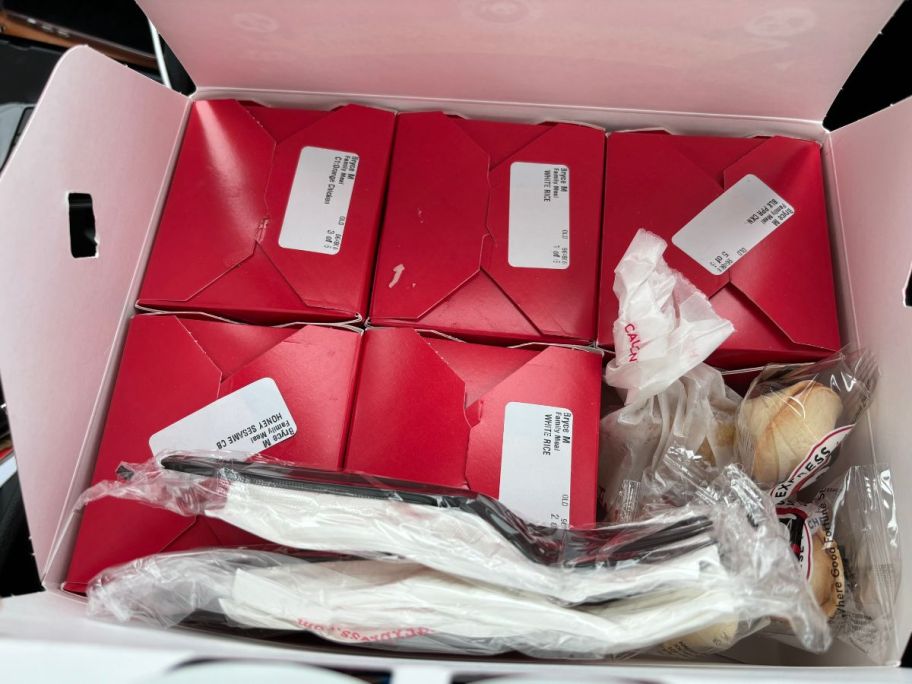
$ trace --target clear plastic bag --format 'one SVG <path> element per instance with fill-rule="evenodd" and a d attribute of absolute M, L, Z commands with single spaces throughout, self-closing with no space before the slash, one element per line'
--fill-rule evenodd
<path fill-rule="evenodd" d="M 875 385 L 877 373 L 872 356 L 865 352 L 840 352 L 819 362 L 796 366 L 775 365 L 766 367 L 751 385 L 739 410 L 738 418 L 737 455 L 743 466 L 761 486 L 768 488 L 775 500 L 782 501 L 793 498 L 816 479 L 829 467 L 838 448 L 869 404 Z"/>
<path fill-rule="evenodd" d="M 776 508 L 781 521 L 788 530 L 792 547 L 819 604 L 828 618 L 834 638 L 854 646 L 880 663 L 896 656 L 898 647 L 894 626 L 893 612 L 900 570 L 899 541 L 890 471 L 876 466 L 857 466 L 849 469 L 843 477 L 820 490 L 811 503 L 783 502 Z"/>
<path fill-rule="evenodd" d="M 787 554 L 798 562 L 788 563 L 781 555 L 781 542 L 789 540 L 784 528 L 776 529 L 777 512 L 770 496 L 764 492 L 743 472 L 738 464 L 730 464 L 721 468 L 711 459 L 686 448 L 671 446 L 656 466 L 643 478 L 643 515 L 647 516 L 684 506 L 697 504 L 740 511 L 755 529 L 754 550 L 756 564 L 778 564 L 783 571 L 795 573 L 804 582 L 800 562 L 791 552 Z M 662 644 L 656 651 L 661 654 L 687 658 L 692 658 L 725 651 L 739 640 L 782 619 L 770 614 L 769 619 L 721 622 Z M 805 595 L 802 600 L 809 600 L 820 608 L 810 586 L 805 583 Z"/>
<path fill-rule="evenodd" d="M 639 493 L 643 478 L 657 466 L 670 447 L 675 446 L 698 452 L 711 462 L 725 465 L 733 461 L 736 417 L 740 397 L 726 386 L 720 372 L 701 363 L 658 394 L 634 404 L 629 404 L 603 417 L 601 423 L 599 477 L 600 506 L 604 519 L 614 522 L 623 522 L 637 519 L 639 510 Z"/>
<path fill-rule="evenodd" d="M 718 621 L 737 620 L 743 609 L 742 601 L 727 584 L 663 592 L 577 608 L 558 605 L 541 596 L 508 591 L 498 587 L 465 581 L 414 563 L 370 560 L 338 560 L 315 562 L 263 551 L 214 549 L 202 551 L 151 556 L 107 571 L 94 580 L 88 590 L 90 615 L 122 620 L 135 619 L 166 627 L 183 623 L 259 630 L 277 636 L 290 631 L 306 631 L 334 642 L 408 651 L 486 655 L 515 651 L 538 657 L 601 658 L 635 652 Z"/>
<path fill-rule="evenodd" d="M 673 616 L 679 627 L 652 635 L 648 641 L 633 647 L 631 639 L 605 638 L 600 647 L 591 635 L 583 646 L 563 649 L 561 639 L 500 634 L 505 642 L 490 635 L 456 645 L 458 652 L 472 653 L 474 648 L 523 651 L 537 656 L 560 657 L 602 656 L 647 647 L 685 633 L 732 620 L 746 624 L 772 615 L 785 618 L 808 650 L 824 650 L 830 641 L 825 619 L 811 598 L 777 519 L 746 511 L 743 505 L 757 506 L 749 497 L 733 492 L 730 506 L 689 505 L 659 512 L 645 520 L 581 531 L 529 526 L 494 500 L 460 491 L 438 491 L 394 481 L 363 478 L 255 462 L 225 462 L 211 454 L 167 454 L 160 464 L 122 465 L 124 480 L 97 484 L 84 495 L 83 502 L 109 495 L 138 500 L 183 514 L 216 517 L 272 542 L 292 549 L 353 555 L 373 561 L 403 560 L 451 583 L 480 587 L 495 613 L 499 610 L 491 592 L 536 604 L 536 610 L 565 610 L 621 625 L 626 609 L 643 618 L 643 627 L 663 614 Z M 152 562 L 143 582 L 158 583 L 159 561 L 147 560 L 123 567 L 127 576 Z M 389 631 L 387 624 L 353 619 L 342 622 L 362 633 Z M 729 488 L 750 490 L 753 486 L 742 474 L 729 482 Z M 449 608 L 427 600 L 422 609 L 433 612 Z M 99 580 L 106 587 L 119 575 L 116 569 Z"/>
<path fill-rule="evenodd" d="M 743 622 L 732 620 L 715 623 L 709 626 L 662 643 L 656 650 L 658 654 L 685 659 L 692 659 L 724 652 L 736 644 L 740 640 L 757 632 L 770 624 L 770 619 Z"/>
<path fill-rule="evenodd" d="M 886 661 L 897 649 L 893 612 L 900 571 L 899 538 L 890 471 L 874 465 L 850 467 L 844 477 L 821 489 L 810 503 L 791 501 L 777 502 L 775 511 L 798 563 L 796 570 L 807 583 L 814 600 L 826 617 L 835 638 L 858 648 L 878 662 Z M 749 504 L 748 488 L 718 486 L 720 471 L 698 454 L 685 449 L 672 448 L 646 481 L 645 490 L 648 497 L 644 509 L 653 515 L 663 510 L 696 502 L 708 505 L 730 501 L 732 496 L 747 497 L 743 507 L 755 516 L 770 505 L 771 497 L 756 490 L 756 504 Z M 774 619 L 762 633 L 793 645 L 799 645 L 785 621 Z M 707 644 L 705 636 L 697 634 L 678 641 L 682 646 L 669 652 L 686 653 L 688 640 L 697 647 Z M 724 642 L 724 635 L 732 630 L 730 623 L 720 625 L 717 641 Z"/>
<path fill-rule="evenodd" d="M 615 270 L 614 292 L 619 301 L 619 315 L 614 324 L 613 333 L 616 354 L 606 367 L 605 378 L 609 385 L 624 390 L 627 404 L 636 404 L 663 391 L 682 376 L 703 362 L 735 330 L 731 322 L 717 315 L 707 297 L 681 274 L 668 266 L 663 257 L 667 244 L 661 237 L 640 228 Z"/>

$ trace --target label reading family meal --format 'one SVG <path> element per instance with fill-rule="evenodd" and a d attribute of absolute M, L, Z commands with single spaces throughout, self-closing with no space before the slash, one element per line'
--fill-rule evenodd
<path fill-rule="evenodd" d="M 503 504 L 529 522 L 555 528 L 569 528 L 573 424 L 573 412 L 564 408 L 517 402 L 511 402 L 506 405 L 503 437 L 499 499 Z"/>
<path fill-rule="evenodd" d="M 514 162 L 510 168 L 509 220 L 508 229 L 508 264 L 513 267 L 549 269 L 567 269 L 570 264 L 570 188 L 569 169 L 566 165 L 520 162 Z"/>
<path fill-rule="evenodd" d="M 795 209 L 755 175 L 746 175 L 706 207 L 673 236 L 672 242 L 689 256 L 702 265 L 712 274 L 721 275 L 776 229 L 794 215 Z"/>
<path fill-rule="evenodd" d="M 334 255 L 340 251 L 347 216 L 358 169 L 359 158 L 356 154 L 316 147 L 304 147 L 300 153 L 278 241 L 279 246 L 285 248 Z"/>
<path fill-rule="evenodd" d="M 294 436 L 297 427 L 273 378 L 262 378 L 213 402 L 154 434 L 149 441 L 151 452 L 157 456 L 164 450 L 197 450 L 233 452 L 240 457 L 257 453 Z"/>
<path fill-rule="evenodd" d="M 793 497 L 796 493 L 816 480 L 824 471 L 832 459 L 833 454 L 855 425 L 849 424 L 835 429 L 823 437 L 811 448 L 806 456 L 793 470 L 785 480 L 774 487 L 770 493 L 775 502 L 782 501 Z"/>

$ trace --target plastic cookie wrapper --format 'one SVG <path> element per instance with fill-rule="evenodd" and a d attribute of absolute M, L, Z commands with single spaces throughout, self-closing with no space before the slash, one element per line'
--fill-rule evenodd
<path fill-rule="evenodd" d="M 830 465 L 839 446 L 848 435 L 870 402 L 876 381 L 877 373 L 873 357 L 865 351 L 853 352 L 843 351 L 819 362 L 795 366 L 774 365 L 766 367 L 752 383 L 739 410 L 737 428 L 736 454 L 743 466 L 762 487 L 768 488 L 775 500 L 782 501 L 793 498 L 822 474 Z"/>
<path fill-rule="evenodd" d="M 681 274 L 668 266 L 663 257 L 667 244 L 661 237 L 640 228 L 615 270 L 614 292 L 618 299 L 619 307 L 618 319 L 614 323 L 613 334 L 616 356 L 609 363 L 604 374 L 608 385 L 624 390 L 626 404 L 637 404 L 665 390 L 683 375 L 703 362 L 735 330 L 731 322 L 717 315 L 707 297 Z"/>
<path fill-rule="evenodd" d="M 740 508 L 693 505 L 668 510 L 632 523 L 577 530 L 538 527 L 525 523 L 496 501 L 460 490 L 434 490 L 422 485 L 252 461 L 227 461 L 210 452 L 172 453 L 140 465 L 121 465 L 121 480 L 100 483 L 83 494 L 82 504 L 106 496 L 137 500 L 182 514 L 218 518 L 283 548 L 357 556 L 370 561 L 421 566 L 424 580 L 454 583 L 460 590 L 470 585 L 490 609 L 493 622 L 509 597 L 574 620 L 608 620 L 617 625 L 628 608 L 648 625 L 666 611 L 676 625 L 651 634 L 649 644 L 634 645 L 631 640 L 605 637 L 601 647 L 579 634 L 585 647 L 544 651 L 521 638 L 507 641 L 472 646 L 558 656 L 621 653 L 720 622 L 757 620 L 770 615 L 785 616 L 808 650 L 821 650 L 828 645 L 829 635 L 823 615 L 811 599 L 777 521 L 774 547 Z M 359 633 L 390 630 L 389 624 L 371 617 L 344 623 Z M 425 609 L 445 615 L 450 599 L 437 603 L 429 598 Z M 756 554 L 784 559 L 784 563 L 756 563 Z M 384 613 L 394 615 L 391 600 L 384 600 Z M 520 625 L 539 624 L 524 614 Z M 325 626 L 327 620 L 305 621 Z M 703 599 L 717 606 L 709 610 Z"/>
<path fill-rule="evenodd" d="M 893 611 L 900 572 L 899 540 L 890 470 L 874 465 L 850 467 L 844 477 L 821 489 L 810 503 L 791 501 L 777 502 L 775 510 L 798 564 L 797 570 L 808 586 L 814 601 L 826 616 L 834 638 L 857 648 L 877 661 L 884 661 L 897 653 Z M 653 514 L 670 507 L 696 502 L 705 504 L 722 503 L 733 495 L 746 496 L 751 488 L 718 486 L 718 479 L 727 480 L 726 469 L 720 471 L 700 455 L 686 449 L 672 448 L 646 482 L 647 502 L 643 509 Z M 689 643 L 694 653 L 701 647 L 708 648 L 707 635 L 715 636 L 718 642 L 724 643 L 726 632 L 734 628 L 732 623 L 722 623 L 715 628 L 671 643 L 679 647 L 665 650 L 684 654 Z M 799 645 L 785 621 L 773 618 L 761 634 L 794 645 Z M 757 514 L 763 502 L 772 500 L 768 494 L 759 494 L 755 487 L 753 495 L 759 495 L 756 506 L 744 506 Z"/>
<path fill-rule="evenodd" d="M 785 528 L 776 524 L 778 517 L 771 497 L 754 483 L 736 463 L 721 467 L 701 454 L 682 447 L 670 447 L 657 466 L 644 477 L 642 515 L 647 516 L 693 504 L 739 511 L 755 530 L 754 549 L 756 564 L 776 564 L 783 573 L 795 573 L 804 583 L 802 602 L 810 602 L 821 611 L 811 586 L 806 582 L 800 562 L 791 550 L 782 557 L 782 541 L 790 541 Z M 661 644 L 655 651 L 661 654 L 692 658 L 725 651 L 740 639 L 757 632 L 774 623 L 781 624 L 785 633 L 790 629 L 789 620 L 770 614 L 768 620 L 724 621 Z"/>
<path fill-rule="evenodd" d="M 732 620 L 717 622 L 709 626 L 666 641 L 659 645 L 654 651 L 658 655 L 672 656 L 683 659 L 693 659 L 725 652 L 742 639 L 758 632 L 770 624 L 770 620 L 765 618 L 761 620 L 745 621 Z"/>
<path fill-rule="evenodd" d="M 783 502 L 776 506 L 780 521 L 788 530 L 793 550 L 818 603 L 827 616 L 834 638 L 857 648 L 879 662 L 898 657 L 899 650 L 894 627 L 893 611 L 900 571 L 899 541 L 890 470 L 870 465 L 849 468 L 843 477 L 820 489 L 811 503 Z M 794 642 L 785 625 L 773 621 L 767 632 L 788 643 Z"/>
<path fill-rule="evenodd" d="M 675 446 L 695 451 L 711 462 L 723 466 L 734 460 L 735 424 L 740 397 L 726 385 L 720 372 L 703 363 L 685 374 L 660 393 L 636 403 L 624 406 L 603 416 L 600 426 L 599 501 L 602 518 L 614 522 L 625 522 L 638 518 L 640 493 L 643 480 L 659 463 L 670 447 Z"/>

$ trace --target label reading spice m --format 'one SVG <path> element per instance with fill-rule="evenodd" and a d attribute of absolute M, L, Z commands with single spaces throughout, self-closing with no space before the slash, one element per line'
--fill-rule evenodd
<path fill-rule="evenodd" d="M 573 434 L 573 415 L 570 409 L 511 401 L 506 405 L 503 438 L 499 500 L 519 516 L 532 523 L 558 528 L 569 528 Z"/>
<path fill-rule="evenodd" d="M 750 173 L 742 178 L 706 207 L 672 237 L 672 243 L 683 251 L 714 275 L 721 275 L 758 244 L 795 214 L 794 208 L 761 180 Z"/>
<path fill-rule="evenodd" d="M 570 170 L 566 165 L 520 162 L 513 162 L 510 168 L 510 185 L 508 243 L 508 262 L 511 267 L 549 269 L 568 269 L 570 264 Z"/>
<path fill-rule="evenodd" d="M 294 436 L 297 427 L 273 378 L 262 378 L 213 402 L 152 435 L 149 441 L 150 449 L 155 456 L 166 450 L 196 450 L 233 452 L 240 457 L 257 453 Z"/>
<path fill-rule="evenodd" d="M 304 147 L 300 153 L 278 241 L 280 247 L 323 254 L 335 255 L 340 251 L 348 212 L 359 165 L 359 156 L 352 153 L 316 147 Z"/>

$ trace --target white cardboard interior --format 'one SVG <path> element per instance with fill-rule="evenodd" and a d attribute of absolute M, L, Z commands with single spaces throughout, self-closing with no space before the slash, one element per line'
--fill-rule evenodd
<path fill-rule="evenodd" d="M 129 317 L 170 174 L 187 105 L 186 99 L 82 47 L 62 58 L 17 149 L 0 179 L 0 215 L 9 222 L 0 235 L 4 264 L 0 278 L 0 312 L 19 325 L 0 336 L 0 370 L 9 402 L 29 521 L 39 565 L 47 588 L 55 590 L 64 574 L 75 529 L 69 514 L 73 501 L 89 479 L 107 399 L 114 376 L 125 321 Z M 902 343 L 912 326 L 902 297 L 912 258 L 912 236 L 906 228 L 906 217 L 912 216 L 912 200 L 904 190 L 912 174 L 912 143 L 902 137 L 912 121 L 912 100 L 829 135 L 818 120 L 777 119 L 777 109 L 761 108 L 758 116 L 717 116 L 687 111 L 680 105 L 668 112 L 629 111 L 548 100 L 551 104 L 435 100 L 427 93 L 418 98 L 302 92 L 269 93 L 257 82 L 255 92 L 230 90 L 236 96 L 255 95 L 264 102 L 319 107 L 350 99 L 406 109 L 439 107 L 469 115 L 495 115 L 504 118 L 585 120 L 615 129 L 663 126 L 679 132 L 713 132 L 732 135 L 779 133 L 817 139 L 824 143 L 840 294 L 847 340 L 858 340 L 876 353 L 884 374 L 871 418 L 873 430 L 845 445 L 858 462 L 876 461 L 892 465 L 898 492 L 912 481 L 912 468 L 901 449 L 905 440 L 903 410 L 910 401 L 910 361 Z M 66 192 L 90 192 L 94 199 L 100 247 L 98 258 L 75 260 L 69 254 L 66 221 Z M 902 581 L 896 625 L 903 645 L 912 627 L 910 581 Z M 201 22 L 216 9 L 210 0 L 185 4 L 149 0 L 143 4 L 154 13 L 195 7 Z M 882 9 L 884 22 L 896 2 L 873 2 L 856 12 L 868 18 L 841 24 L 851 34 Z M 765 656 L 751 660 L 792 663 L 792 655 L 764 643 Z M 18 599 L 40 601 L 48 614 L 71 600 L 44 595 Z M 839 664 L 860 661 L 854 655 L 832 653 L 806 662 Z M 900 521 L 912 525 L 911 503 L 900 499 Z M 201 63 L 187 62 L 209 78 L 219 76 L 200 55 Z M 840 37 L 840 52 L 852 52 L 852 39 Z M 766 100 L 784 97 L 776 88 L 766 91 Z M 912 568 L 909 542 L 905 545 L 905 568 Z M 822 9 L 822 2 L 803 2 L 797 6 Z M 215 88 L 204 91 L 202 97 L 229 93 Z M 455 3 L 478 7 L 485 3 Z"/>
<path fill-rule="evenodd" d="M 410 0 L 309 0 L 301 3 L 284 0 L 140 0 L 140 5 L 172 47 L 198 86 L 453 100 L 748 115 L 821 121 L 855 64 L 898 5 L 897 0 L 689 0 L 685 2 L 654 0 L 436 0 L 427 3 Z"/>
<path fill-rule="evenodd" d="M 912 483 L 912 460 L 909 456 L 909 408 L 912 404 L 912 355 L 908 352 L 912 333 L 912 311 L 904 302 L 912 264 L 912 196 L 907 188 L 912 175 L 912 98 L 830 134 L 827 165 L 831 170 L 829 181 L 834 229 L 840 231 L 845 273 L 841 273 L 842 301 L 852 311 L 842 319 L 854 327 L 851 339 L 874 351 L 881 369 L 875 402 L 869 413 L 874 460 L 892 468 L 898 520 L 905 528 L 902 553 L 904 570 L 899 597 L 895 607 L 901 647 L 907 642 L 912 623 L 912 500 L 902 494 Z M 851 443 L 856 457 L 865 458 L 862 433 Z"/>
<path fill-rule="evenodd" d="M 371 651 L 360 651 L 358 656 L 343 656 L 314 649 L 308 651 L 259 643 L 245 639 L 226 639 L 187 630 L 163 630 L 140 625 L 122 626 L 88 618 L 82 605 L 51 592 L 6 600 L 0 615 L 0 636 L 17 638 L 0 641 L 0 661 L 6 665 L 5 674 L 15 674 L 17 667 L 7 668 L 2 647 L 6 642 L 18 657 L 29 657 L 20 640 L 48 643 L 47 656 L 56 659 L 67 657 L 67 649 L 60 644 L 88 645 L 94 657 L 104 657 L 102 647 L 116 655 L 126 649 L 137 659 L 137 671 L 151 675 L 154 667 L 164 668 L 172 663 L 197 659 L 277 660 L 303 662 L 317 666 L 392 672 L 392 684 L 449 684 L 454 674 L 475 678 L 483 675 L 492 677 L 534 672 L 537 682 L 606 682 L 609 675 L 626 678 L 625 682 L 661 682 L 665 684 L 699 684 L 703 682 L 864 682 L 874 684 L 885 682 L 912 682 L 912 673 L 897 668 L 873 667 L 796 669 L 784 667 L 758 667 L 727 663 L 702 664 L 686 661 L 657 663 L 631 661 L 614 664 L 609 671 L 597 663 L 517 663 L 502 659 L 495 661 L 480 659 L 453 661 L 387 656 Z M 124 682 L 123 671 L 111 669 L 111 681 Z M 76 647 L 73 658 L 83 658 L 86 651 Z"/>
<path fill-rule="evenodd" d="M 3 314 L 11 322 L 0 336 L 0 372 L 6 390 L 20 468 L 20 475 L 38 568 L 44 572 L 72 480 L 85 481 L 73 468 L 84 444 L 95 442 L 102 417 L 95 410 L 106 403 L 105 375 L 116 350 L 125 311 L 131 309 L 145 253 L 186 108 L 186 99 L 84 47 L 69 51 L 50 80 L 47 91 L 4 170 L 0 187 L 3 227 L 0 233 L 0 289 L 4 293 Z M 67 196 L 71 191 L 92 194 L 98 241 L 98 257 L 74 259 L 70 252 Z"/>

